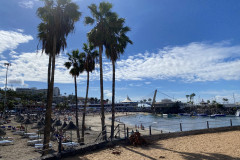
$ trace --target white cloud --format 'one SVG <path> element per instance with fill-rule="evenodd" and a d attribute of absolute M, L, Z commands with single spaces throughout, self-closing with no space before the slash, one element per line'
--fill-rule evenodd
<path fill-rule="evenodd" d="M 149 84 L 151 84 L 151 82 L 143 82 L 148 85 Z"/>
<path fill-rule="evenodd" d="M 12 31 L 8 31 L 0 30 L 0 54 L 1 56 L 3 52 L 7 50 L 11 50 L 11 51 L 17 48 L 19 44 L 23 43 L 27 43 L 28 41 L 33 40 L 33 37 L 29 35 L 25 35 L 21 33 Z"/>
<path fill-rule="evenodd" d="M 148 78 L 159 79 L 172 79 L 179 78 L 185 81 L 191 82 L 196 81 L 214 81 L 222 79 L 225 80 L 240 80 L 240 45 L 232 46 L 224 42 L 224 43 L 211 44 L 203 43 L 191 43 L 185 46 L 166 47 L 157 53 L 151 53 L 139 54 L 124 60 L 118 61 L 116 71 L 116 79 L 121 80 L 143 80 Z M 107 78 L 110 80 L 110 76 Z"/>
<path fill-rule="evenodd" d="M 25 31 L 22 29 L 17 29 L 17 31 L 23 33 Z"/>
<path fill-rule="evenodd" d="M 8 84 L 13 84 L 22 85 L 23 87 L 24 83 L 24 80 L 21 78 L 13 78 L 15 79 L 10 79 L 8 80 Z"/>
<path fill-rule="evenodd" d="M 109 90 L 104 90 L 104 94 L 109 100 L 112 96 L 112 92 Z"/>
<path fill-rule="evenodd" d="M 173 80 L 177 78 L 187 82 L 202 81 L 214 81 L 222 79 L 225 80 L 240 80 L 240 60 L 237 59 L 240 57 L 240 45 L 230 46 L 230 44 L 222 43 L 215 44 L 197 43 L 192 43 L 185 46 L 166 47 L 157 53 L 152 53 L 138 54 L 130 57 L 130 58 L 118 61 L 116 68 L 116 78 L 118 81 L 123 80 L 135 80 L 164 79 Z M 0 51 L 11 50 L 12 59 L 8 61 L 13 64 L 9 69 L 9 79 L 22 79 L 23 81 L 30 81 L 47 82 L 47 77 L 48 57 L 44 54 L 34 52 L 32 53 L 25 53 L 17 54 L 13 49 L 17 47 L 19 43 L 25 43 L 33 38 L 20 33 L 14 32 L 13 35 L 18 35 L 12 39 L 20 39 L 13 43 L 9 40 L 7 45 L 0 40 Z M 68 70 L 66 70 L 63 64 L 67 61 L 67 56 L 61 55 L 56 58 L 55 83 L 73 83 L 73 79 Z M 111 63 L 104 61 L 104 79 L 110 81 L 112 80 L 112 72 Z M 99 69 L 96 69 L 90 76 L 90 80 L 99 80 Z M 4 82 L 5 73 L 5 69 L 0 66 L 0 82 Z M 150 80 L 142 83 L 129 83 L 128 86 L 140 86 L 143 84 L 151 84 Z M 86 73 L 82 73 L 78 78 L 78 82 L 86 81 Z M 2 34 L 1 33 L 12 35 L 13 32 L 0 31 L 0 39 Z M 0 63 L 7 62 L 2 60 Z"/>
<path fill-rule="evenodd" d="M 28 8 L 32 9 L 34 5 L 34 2 L 32 1 L 21 1 L 20 3 L 19 1 L 19 6 L 24 8 Z"/>

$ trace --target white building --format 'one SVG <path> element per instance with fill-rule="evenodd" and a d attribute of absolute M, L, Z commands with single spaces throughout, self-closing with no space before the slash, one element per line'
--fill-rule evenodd
<path fill-rule="evenodd" d="M 60 89 L 58 87 L 54 87 L 53 92 L 53 96 L 60 96 Z"/>

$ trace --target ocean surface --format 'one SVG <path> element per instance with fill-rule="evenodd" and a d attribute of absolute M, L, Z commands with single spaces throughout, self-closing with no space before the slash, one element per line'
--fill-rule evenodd
<path fill-rule="evenodd" d="M 118 117 L 115 119 L 126 124 L 128 124 L 134 126 L 139 126 L 139 128 L 142 124 L 145 128 L 151 126 L 152 128 L 153 129 L 165 132 L 173 132 L 180 131 L 180 122 L 182 127 L 182 131 L 194 130 L 199 129 L 206 129 L 207 127 L 207 122 L 209 126 L 209 128 L 215 128 L 219 127 L 230 126 L 231 124 L 231 120 L 233 126 L 240 125 L 240 117 L 232 116 L 220 117 L 210 118 L 209 116 L 207 117 L 196 116 L 192 117 L 188 116 L 179 116 L 167 117 L 163 117 L 159 115 L 145 114 L 137 114 L 135 115 L 130 115 L 126 116 Z"/>

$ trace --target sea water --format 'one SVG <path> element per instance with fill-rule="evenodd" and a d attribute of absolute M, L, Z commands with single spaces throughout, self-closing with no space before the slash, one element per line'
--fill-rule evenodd
<path fill-rule="evenodd" d="M 160 116 L 162 115 L 146 114 L 138 114 L 134 115 L 130 115 L 126 116 L 118 117 L 115 119 L 126 124 L 128 124 L 135 127 L 136 126 L 144 126 L 145 128 L 151 126 L 151 128 L 157 130 L 161 130 L 165 132 L 173 132 L 180 131 L 180 124 L 181 122 L 182 131 L 194 130 L 201 129 L 206 129 L 209 125 L 209 128 L 213 128 L 231 126 L 231 122 L 233 126 L 235 126 L 240 125 L 240 117 L 232 116 L 220 117 L 210 118 L 209 116 L 205 117 L 197 116 L 182 116 L 164 117 Z"/>

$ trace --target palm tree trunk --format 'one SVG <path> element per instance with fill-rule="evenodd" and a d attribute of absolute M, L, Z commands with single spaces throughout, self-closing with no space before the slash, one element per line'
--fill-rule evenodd
<path fill-rule="evenodd" d="M 112 118 L 111 133 L 111 142 L 114 137 L 114 129 L 115 115 L 115 63 L 116 62 L 112 61 L 112 71 L 113 69 L 112 75 L 113 73 L 112 78 Z"/>
<path fill-rule="evenodd" d="M 76 121 L 77 131 L 77 135 L 78 143 L 80 143 L 80 135 L 79 130 L 78 115 L 78 106 L 77 91 L 77 85 L 76 76 L 74 76 L 75 88 L 75 94 L 76 106 L 75 110 L 76 108 L 75 114 L 76 112 L 75 118 L 76 116 Z"/>
<path fill-rule="evenodd" d="M 106 137 L 105 120 L 104 109 L 104 104 L 103 99 L 104 101 L 103 86 L 103 75 L 102 62 L 102 58 L 103 46 L 99 46 L 99 55 L 100 71 L 100 86 L 101 102 L 101 118 L 102 130 L 103 138 L 104 140 L 108 139 Z"/>
<path fill-rule="evenodd" d="M 50 73 L 52 74 L 48 73 L 48 76 L 51 75 L 51 77 L 50 79 L 48 78 L 49 83 L 50 82 L 48 86 L 48 94 L 46 110 L 45 117 L 45 124 L 44 133 L 43 150 L 42 155 L 44 155 L 48 153 L 50 137 L 51 118 L 52 108 L 53 93 L 54 81 L 55 62 L 56 46 L 56 36 L 54 36 L 53 43 L 53 54 L 51 59 L 52 61 L 52 65 L 50 70 L 48 70 L 52 72 Z"/>
<path fill-rule="evenodd" d="M 82 137 L 81 142 L 84 142 L 84 137 L 85 125 L 85 121 L 86 109 L 88 96 L 89 84 L 89 72 L 87 72 L 87 85 L 86 92 L 85 103 L 83 112 L 82 123 Z"/>

